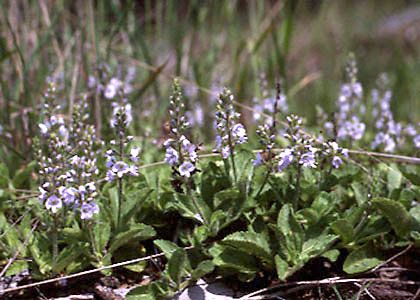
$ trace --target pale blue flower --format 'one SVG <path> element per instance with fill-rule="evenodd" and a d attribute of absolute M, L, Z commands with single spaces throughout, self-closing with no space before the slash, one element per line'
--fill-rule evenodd
<path fill-rule="evenodd" d="M 315 153 L 311 151 L 305 153 L 300 157 L 299 164 L 303 165 L 304 167 L 315 168 L 316 166 Z"/>
<path fill-rule="evenodd" d="M 117 161 L 112 167 L 112 169 L 111 169 L 118 178 L 121 178 L 128 172 L 129 168 L 128 164 L 123 161 Z"/>
<path fill-rule="evenodd" d="M 342 163 L 343 163 L 342 159 L 338 156 L 334 156 L 332 160 L 332 164 L 334 168 L 339 168 Z"/>
<path fill-rule="evenodd" d="M 46 209 L 51 211 L 54 214 L 58 212 L 62 207 L 62 202 L 60 198 L 53 194 L 47 200 L 45 204 Z"/>
<path fill-rule="evenodd" d="M 178 163 L 179 159 L 179 155 L 177 151 L 173 148 L 171 147 L 167 147 L 166 149 L 165 158 L 165 162 L 172 166 L 176 165 Z"/>
<path fill-rule="evenodd" d="M 278 170 L 280 172 L 282 172 L 285 168 L 291 164 L 294 158 L 293 153 L 290 149 L 287 149 L 283 151 L 279 154 Z"/>
<path fill-rule="evenodd" d="M 94 214 L 98 214 L 99 213 L 99 209 L 98 205 L 94 202 L 90 202 L 86 203 L 83 203 L 81 207 L 80 208 L 80 216 L 82 220 L 87 220 L 92 219 Z"/>
<path fill-rule="evenodd" d="M 247 140 L 247 138 L 246 131 L 243 125 L 239 123 L 236 123 L 232 128 L 232 135 L 236 142 L 237 143 L 241 144 L 246 142 Z"/>
<path fill-rule="evenodd" d="M 256 155 L 256 157 L 253 161 L 253 165 L 255 166 L 259 166 L 263 164 L 263 160 L 262 156 L 260 152 L 259 151 Z"/>
<path fill-rule="evenodd" d="M 221 151 L 222 157 L 223 159 L 227 159 L 230 155 L 232 153 L 230 153 L 231 151 L 229 146 L 227 145 L 228 146 L 223 147 Z"/>
<path fill-rule="evenodd" d="M 180 175 L 184 177 L 190 177 L 192 172 L 195 170 L 195 166 L 190 162 L 185 162 L 180 165 L 179 170 Z"/>

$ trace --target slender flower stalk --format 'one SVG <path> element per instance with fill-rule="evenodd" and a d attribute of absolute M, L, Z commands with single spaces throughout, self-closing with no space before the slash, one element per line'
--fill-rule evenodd
<path fill-rule="evenodd" d="M 366 109 L 362 102 L 363 90 L 361 83 L 357 81 L 357 73 L 358 71 L 354 55 L 350 55 L 347 66 L 346 71 L 348 79 L 347 82 L 342 84 L 337 102 L 337 107 L 338 111 L 335 118 L 334 123 L 330 122 L 325 123 L 326 132 L 335 140 L 347 141 L 351 144 L 352 142 L 360 140 L 363 136 L 366 128 L 366 124 L 362 122 L 359 116 L 364 114 Z"/>
<path fill-rule="evenodd" d="M 266 165 L 267 169 L 263 182 L 261 186 L 256 195 L 259 196 L 266 184 L 268 179 L 274 168 L 273 149 L 275 146 L 275 141 L 277 130 L 277 115 L 279 111 L 279 106 L 281 103 L 281 87 L 279 81 L 276 86 L 277 94 L 274 102 L 272 103 L 273 107 L 270 109 L 271 113 L 271 123 L 270 125 L 266 123 L 260 126 L 257 130 L 257 134 L 260 138 L 259 141 L 263 148 L 263 153 L 257 153 L 257 156 L 253 163 L 255 167 L 261 164 Z"/>
<path fill-rule="evenodd" d="M 131 105 L 125 97 L 125 91 L 122 86 L 118 86 L 117 97 L 116 95 L 117 100 L 112 103 L 113 109 L 111 121 L 111 127 L 114 128 L 116 140 L 110 140 L 111 148 L 106 151 L 106 167 L 108 168 L 105 180 L 111 182 L 117 180 L 118 198 L 119 205 L 117 214 L 118 216 L 117 226 L 120 226 L 121 216 L 121 209 L 123 198 L 123 178 L 129 176 L 138 176 L 138 167 L 136 164 L 138 161 L 138 156 L 140 153 L 140 149 L 135 147 L 133 148 L 129 147 L 134 137 L 127 135 L 128 128 L 133 119 L 132 114 L 132 109 Z M 130 151 L 129 156 L 125 153 Z"/>
<path fill-rule="evenodd" d="M 235 111 L 233 104 L 234 97 L 230 90 L 226 88 L 224 88 L 222 93 L 220 93 L 217 101 L 216 120 L 216 129 L 217 133 L 216 140 L 216 146 L 215 151 L 220 153 L 224 161 L 226 170 L 228 170 L 228 159 L 230 158 L 234 176 L 234 181 L 237 182 L 237 172 L 235 164 L 235 155 L 234 151 L 235 145 L 247 142 L 247 136 L 245 128 L 239 121 L 240 114 Z"/>
<path fill-rule="evenodd" d="M 172 182 L 173 186 L 177 192 L 184 193 L 191 198 L 198 214 L 196 218 L 205 223 L 207 222 L 196 200 L 193 190 L 194 182 L 193 177 L 197 172 L 196 165 L 198 161 L 198 157 L 197 153 L 198 147 L 187 138 L 187 131 L 190 127 L 190 123 L 186 115 L 184 100 L 181 87 L 177 78 L 173 83 L 173 89 L 169 105 L 170 127 L 169 139 L 165 141 L 164 146 L 166 147 L 165 162 L 171 166 L 173 179 Z"/>

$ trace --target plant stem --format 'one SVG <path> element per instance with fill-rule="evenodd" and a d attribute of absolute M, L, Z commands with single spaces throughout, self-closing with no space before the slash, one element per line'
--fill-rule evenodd
<path fill-rule="evenodd" d="M 53 222 L 52 239 L 52 247 L 53 265 L 57 264 L 56 263 L 56 262 L 58 254 L 58 221 L 57 216 L 58 215 L 54 214 L 53 218 Z"/>
<path fill-rule="evenodd" d="M 228 136 L 228 142 L 230 154 L 230 158 L 231 160 L 235 183 L 237 183 L 237 176 L 235 163 L 234 156 L 234 150 L 232 140 L 230 124 L 229 125 L 230 121 L 229 114 L 227 114 L 226 119 L 226 124 Z"/>
<path fill-rule="evenodd" d="M 297 170 L 296 185 L 295 190 L 296 188 L 295 196 L 295 200 L 293 204 L 293 205 L 295 212 L 298 208 L 298 205 L 300 193 L 300 186 L 301 170 L 301 166 L 298 162 Z"/>
<path fill-rule="evenodd" d="M 257 197 L 259 196 L 267 182 L 269 176 L 273 169 L 273 157 L 272 152 L 274 145 L 274 139 L 272 139 L 272 136 L 275 136 L 276 132 L 277 120 L 276 120 L 278 112 L 278 105 L 280 100 L 281 94 L 281 87 L 280 82 L 277 82 L 276 87 L 276 100 L 274 101 L 272 117 L 272 125 L 270 128 L 270 143 L 268 149 L 268 157 L 269 163 L 267 171 L 265 177 L 261 186 L 256 196 Z"/>
<path fill-rule="evenodd" d="M 123 183 L 122 178 L 118 178 L 118 212 L 117 217 L 118 215 L 117 222 L 117 228 L 120 227 L 121 211 L 122 200 L 123 190 Z M 124 157 L 124 144 L 125 130 L 121 130 L 123 129 L 121 128 L 118 133 L 119 141 L 119 151 L 120 161 L 123 161 Z"/>

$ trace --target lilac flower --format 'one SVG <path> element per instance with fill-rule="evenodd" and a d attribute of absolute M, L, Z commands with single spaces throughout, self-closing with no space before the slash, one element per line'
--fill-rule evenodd
<path fill-rule="evenodd" d="M 255 104 L 253 107 L 253 117 L 255 121 L 259 121 L 261 119 L 262 115 L 264 112 L 263 106 L 262 106 L 259 104 Z M 253 101 L 255 102 L 257 101 L 255 97 Z"/>
<path fill-rule="evenodd" d="M 332 164 L 334 168 L 339 168 L 342 163 L 343 163 L 342 159 L 338 156 L 334 156 L 332 160 Z"/>
<path fill-rule="evenodd" d="M 140 153 L 140 148 L 136 147 L 135 147 L 130 150 L 130 160 L 133 162 L 138 162 L 138 157 Z"/>
<path fill-rule="evenodd" d="M 173 148 L 171 147 L 167 147 L 166 149 L 165 160 L 169 165 L 173 166 L 177 164 L 179 160 L 179 155 L 177 151 Z"/>
<path fill-rule="evenodd" d="M 48 132 L 49 127 L 45 124 L 41 123 L 37 126 L 39 126 L 41 134 L 44 135 L 46 135 Z"/>
<path fill-rule="evenodd" d="M 128 172 L 129 168 L 128 164 L 123 161 L 117 161 L 112 167 L 111 169 L 118 178 L 121 178 Z"/>
<path fill-rule="evenodd" d="M 288 149 L 286 149 L 280 153 L 279 156 L 278 168 L 278 172 L 282 172 L 284 169 L 292 163 L 294 157 L 293 154 L 292 150 Z"/>
<path fill-rule="evenodd" d="M 182 135 L 180 139 L 182 149 L 188 154 L 188 158 L 193 162 L 195 162 L 198 158 L 198 156 L 196 152 L 197 146 L 192 143 L 184 136 Z"/>
<path fill-rule="evenodd" d="M 71 205 L 75 202 L 77 195 L 76 196 L 77 191 L 76 189 L 72 187 L 68 188 L 62 186 L 58 188 L 59 193 L 64 201 L 64 204 L 67 205 Z"/>
<path fill-rule="evenodd" d="M 186 161 L 187 162 L 182 163 L 179 168 L 179 172 L 181 176 L 186 177 L 190 177 L 192 172 L 195 170 L 195 166 L 190 162 Z"/>
<path fill-rule="evenodd" d="M 105 180 L 109 182 L 112 182 L 115 178 L 115 174 L 112 170 L 108 170 L 106 174 Z"/>
<path fill-rule="evenodd" d="M 222 147 L 222 137 L 220 135 L 216 135 L 215 140 L 216 142 L 215 149 L 220 150 Z"/>
<path fill-rule="evenodd" d="M 90 182 L 86 184 L 85 187 L 89 192 L 94 192 L 96 191 L 96 187 L 95 182 Z"/>
<path fill-rule="evenodd" d="M 247 138 L 246 131 L 243 125 L 239 123 L 236 123 L 232 128 L 232 135 L 238 144 L 242 144 L 246 142 L 247 140 Z"/>
<path fill-rule="evenodd" d="M 128 169 L 128 172 L 126 172 L 132 176 L 137 176 L 139 175 L 138 171 L 138 167 L 134 165 L 130 165 Z"/>
<path fill-rule="evenodd" d="M 404 128 L 405 133 L 409 136 L 415 136 L 417 134 L 417 130 L 415 128 L 412 124 L 408 124 L 410 125 L 407 125 L 405 129 Z"/>
<path fill-rule="evenodd" d="M 40 196 L 39 194 L 38 198 L 42 201 L 45 200 L 48 194 L 48 193 L 43 187 L 39 187 Z"/>
<path fill-rule="evenodd" d="M 59 210 L 62 208 L 62 202 L 60 198 L 53 194 L 47 200 L 45 204 L 46 209 L 51 211 L 54 215 Z"/>
<path fill-rule="evenodd" d="M 343 121 L 340 126 L 339 126 L 337 135 L 338 139 L 345 140 L 343 139 L 349 138 L 353 140 L 359 140 L 363 137 L 366 127 L 366 125 L 362 122 L 361 122 L 357 116 L 353 116 L 349 121 Z"/>
<path fill-rule="evenodd" d="M 230 156 L 231 152 L 230 147 L 227 145 L 223 147 L 221 151 L 221 154 L 223 159 L 227 159 Z"/>
<path fill-rule="evenodd" d="M 92 219 L 94 214 L 98 214 L 99 213 L 99 209 L 98 205 L 94 202 L 86 202 L 88 203 L 83 203 L 81 207 L 80 208 L 80 216 L 82 220 L 87 220 Z"/>
<path fill-rule="evenodd" d="M 260 152 L 259 151 L 256 155 L 256 157 L 253 161 L 253 165 L 256 167 L 257 166 L 259 166 L 263 164 L 263 158 Z"/>
<path fill-rule="evenodd" d="M 105 89 L 104 96 L 108 99 L 113 99 L 121 88 L 122 88 L 123 84 L 124 83 L 120 80 L 116 78 L 111 78 L 111 79 L 108 84 L 107 84 Z"/>
<path fill-rule="evenodd" d="M 133 120 L 132 115 L 132 107 L 130 103 L 126 103 L 122 105 L 114 102 L 112 105 L 113 105 L 113 112 L 111 122 L 111 127 L 117 127 L 119 123 L 123 123 L 123 124 L 126 128 L 132 121 Z"/>
<path fill-rule="evenodd" d="M 420 147 L 420 135 L 418 135 L 414 137 L 413 142 L 415 146 L 415 147 L 419 149 Z"/>
<path fill-rule="evenodd" d="M 305 153 L 300 157 L 299 164 L 303 165 L 304 167 L 315 168 L 316 166 L 315 153 L 311 151 Z"/>

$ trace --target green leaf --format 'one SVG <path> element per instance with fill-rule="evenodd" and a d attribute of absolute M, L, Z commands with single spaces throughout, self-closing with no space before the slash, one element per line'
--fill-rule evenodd
<path fill-rule="evenodd" d="M 187 264 L 187 255 L 185 251 L 185 250 L 180 248 L 175 251 L 172 255 L 168 262 L 167 269 L 168 274 L 171 280 L 178 286 L 180 285 L 182 277 L 183 276 L 185 272 L 185 268 Z"/>
<path fill-rule="evenodd" d="M 337 235 L 327 234 L 322 234 L 322 235 L 306 240 L 303 244 L 301 253 L 299 255 L 301 261 L 307 261 L 310 259 L 319 255 L 328 249 L 332 242 L 333 242 L 337 239 Z"/>
<path fill-rule="evenodd" d="M 353 251 L 349 254 L 344 262 L 343 267 L 344 271 L 349 274 L 353 274 L 363 272 L 369 270 L 374 267 L 383 262 L 376 254 L 370 244 L 367 244 Z"/>
<path fill-rule="evenodd" d="M 346 219 L 339 219 L 337 220 L 331 224 L 331 229 L 338 235 L 339 235 L 344 244 L 346 244 L 353 241 L 354 237 L 354 230 L 352 224 Z"/>
<path fill-rule="evenodd" d="M 397 234 L 397 235 L 401 237 L 405 237 L 411 229 L 412 223 L 410 215 L 402 204 L 396 201 L 390 199 L 382 198 L 376 198 L 372 200 L 373 206 L 379 210 L 387 219 Z"/>
<path fill-rule="evenodd" d="M 135 214 L 139 212 L 143 205 L 142 205 L 151 194 L 154 190 L 150 189 L 147 188 L 142 190 L 138 190 L 137 189 L 135 193 L 128 193 L 126 197 L 124 198 L 127 200 L 122 203 L 121 212 L 122 224 L 129 224 Z"/>
<path fill-rule="evenodd" d="M 229 184 L 229 179 L 223 169 L 221 168 L 213 162 L 209 162 L 208 165 L 203 168 L 201 179 L 200 188 L 201 196 L 206 203 L 211 206 L 212 204 L 213 197 L 216 193 L 229 187 L 230 183 Z"/>
<path fill-rule="evenodd" d="M 413 217 L 416 222 L 420 224 L 420 205 L 415 205 L 417 206 L 412 207 L 409 212 L 409 214 Z"/>
<path fill-rule="evenodd" d="M 170 241 L 166 240 L 158 239 L 159 240 L 154 240 L 154 244 L 165 254 L 165 257 L 169 260 L 171 259 L 172 255 L 176 250 L 180 249 L 181 248 L 174 243 Z"/>
<path fill-rule="evenodd" d="M 168 208 L 172 207 L 176 209 L 183 217 L 195 220 L 202 224 L 206 220 L 209 218 L 210 209 L 209 209 L 204 201 L 200 201 L 200 197 L 196 197 L 196 194 L 194 197 L 185 195 L 177 193 L 174 193 L 174 201 L 168 203 Z"/>
<path fill-rule="evenodd" d="M 402 179 L 402 175 L 400 171 L 398 170 L 396 165 L 395 164 L 391 164 L 388 169 L 387 178 L 387 185 L 388 189 L 390 192 L 394 190 L 394 189 L 398 189 L 401 185 Z"/>
<path fill-rule="evenodd" d="M 213 258 L 213 263 L 220 268 L 227 272 L 227 274 L 232 274 L 241 273 L 254 275 L 255 273 L 259 271 L 255 257 L 241 250 L 224 245 L 217 244 L 208 250 Z"/>
<path fill-rule="evenodd" d="M 109 248 L 109 252 L 113 252 L 122 246 L 129 243 L 133 243 L 135 241 L 140 241 L 150 239 L 156 235 L 154 228 L 148 225 L 142 224 L 136 224 L 131 226 L 131 227 L 128 231 L 117 234 L 117 235 L 112 241 Z"/>
<path fill-rule="evenodd" d="M 100 252 L 105 248 L 109 241 L 111 234 L 111 229 L 110 222 L 107 222 L 107 220 L 101 220 L 100 222 L 96 222 L 93 229 L 94 237 L 96 244 L 97 249 L 96 250 Z"/>
<path fill-rule="evenodd" d="M 157 299 L 154 294 L 151 290 L 149 285 L 146 285 L 142 286 L 136 287 L 132 289 L 127 293 L 126 298 L 128 300 L 155 300 Z"/>
<path fill-rule="evenodd" d="M 193 280 L 197 280 L 205 275 L 210 273 L 213 272 L 213 271 L 215 267 L 214 263 L 210 260 L 205 260 L 201 262 L 200 262 L 198 266 L 194 269 L 191 275 L 191 276 Z"/>
<path fill-rule="evenodd" d="M 316 211 L 319 216 L 322 216 L 327 214 L 332 210 L 334 209 L 334 205 L 332 205 L 333 200 L 332 198 L 332 194 L 329 194 L 323 191 L 317 196 L 311 205 L 311 208 Z"/>
<path fill-rule="evenodd" d="M 113 187 L 108 190 L 109 196 L 110 205 L 109 209 L 111 220 L 112 220 L 113 228 L 118 228 L 119 224 L 119 220 L 118 211 L 119 213 L 120 200 L 118 195 L 118 191 L 117 187 Z"/>
<path fill-rule="evenodd" d="M 51 246 L 49 239 L 38 233 L 34 233 L 33 237 L 32 242 L 29 247 L 31 255 L 33 259 L 37 265 L 41 274 L 47 274 L 52 268 L 52 258 L 50 250 Z"/>
<path fill-rule="evenodd" d="M 279 255 L 276 255 L 274 259 L 275 259 L 275 262 L 277 274 L 279 279 L 281 280 L 285 280 L 288 276 L 289 275 L 287 271 L 288 271 L 288 263 L 282 259 Z"/>
<path fill-rule="evenodd" d="M 420 205 L 417 205 L 410 209 L 409 213 L 411 216 L 414 224 L 412 230 L 416 231 L 420 231 Z"/>
<path fill-rule="evenodd" d="M 259 258 L 268 263 L 272 262 L 272 256 L 270 246 L 264 235 L 253 232 L 236 232 L 229 235 L 222 240 L 222 244 L 226 244 L 244 251 L 249 254 L 254 255 Z"/>
<path fill-rule="evenodd" d="M 152 300 L 165 299 L 165 296 L 169 296 L 171 292 L 172 291 L 168 290 L 168 285 L 161 282 L 153 282 L 147 285 L 140 286 L 130 290 L 126 296 L 126 300 Z"/>
<path fill-rule="evenodd" d="M 277 222 L 277 232 L 280 238 L 279 242 L 282 249 L 282 253 L 286 256 L 286 260 L 289 262 L 295 261 L 301 252 L 304 238 L 304 232 L 302 226 L 297 222 L 290 204 L 285 204 L 281 209 L 278 215 Z"/>
<path fill-rule="evenodd" d="M 5 275 L 6 276 L 12 276 L 17 274 L 25 270 L 29 269 L 28 262 L 21 260 L 15 260 L 9 267 L 6 272 Z"/>
<path fill-rule="evenodd" d="M 337 249 L 332 249 L 322 254 L 321 256 L 326 258 L 330 261 L 332 262 L 336 262 L 337 259 L 340 254 L 340 251 Z"/>
<path fill-rule="evenodd" d="M 83 254 L 85 250 L 85 246 L 80 243 L 76 244 L 75 244 L 68 246 L 61 251 L 58 256 L 56 260 L 56 263 L 52 266 L 52 270 L 57 273 L 59 273 L 67 267 L 72 262 L 77 260 L 79 256 Z"/>
<path fill-rule="evenodd" d="M 368 193 L 365 187 L 362 183 L 356 181 L 351 183 L 351 186 L 354 192 L 355 197 L 357 202 L 359 206 L 365 204 L 368 199 L 366 195 L 368 194 Z"/>

